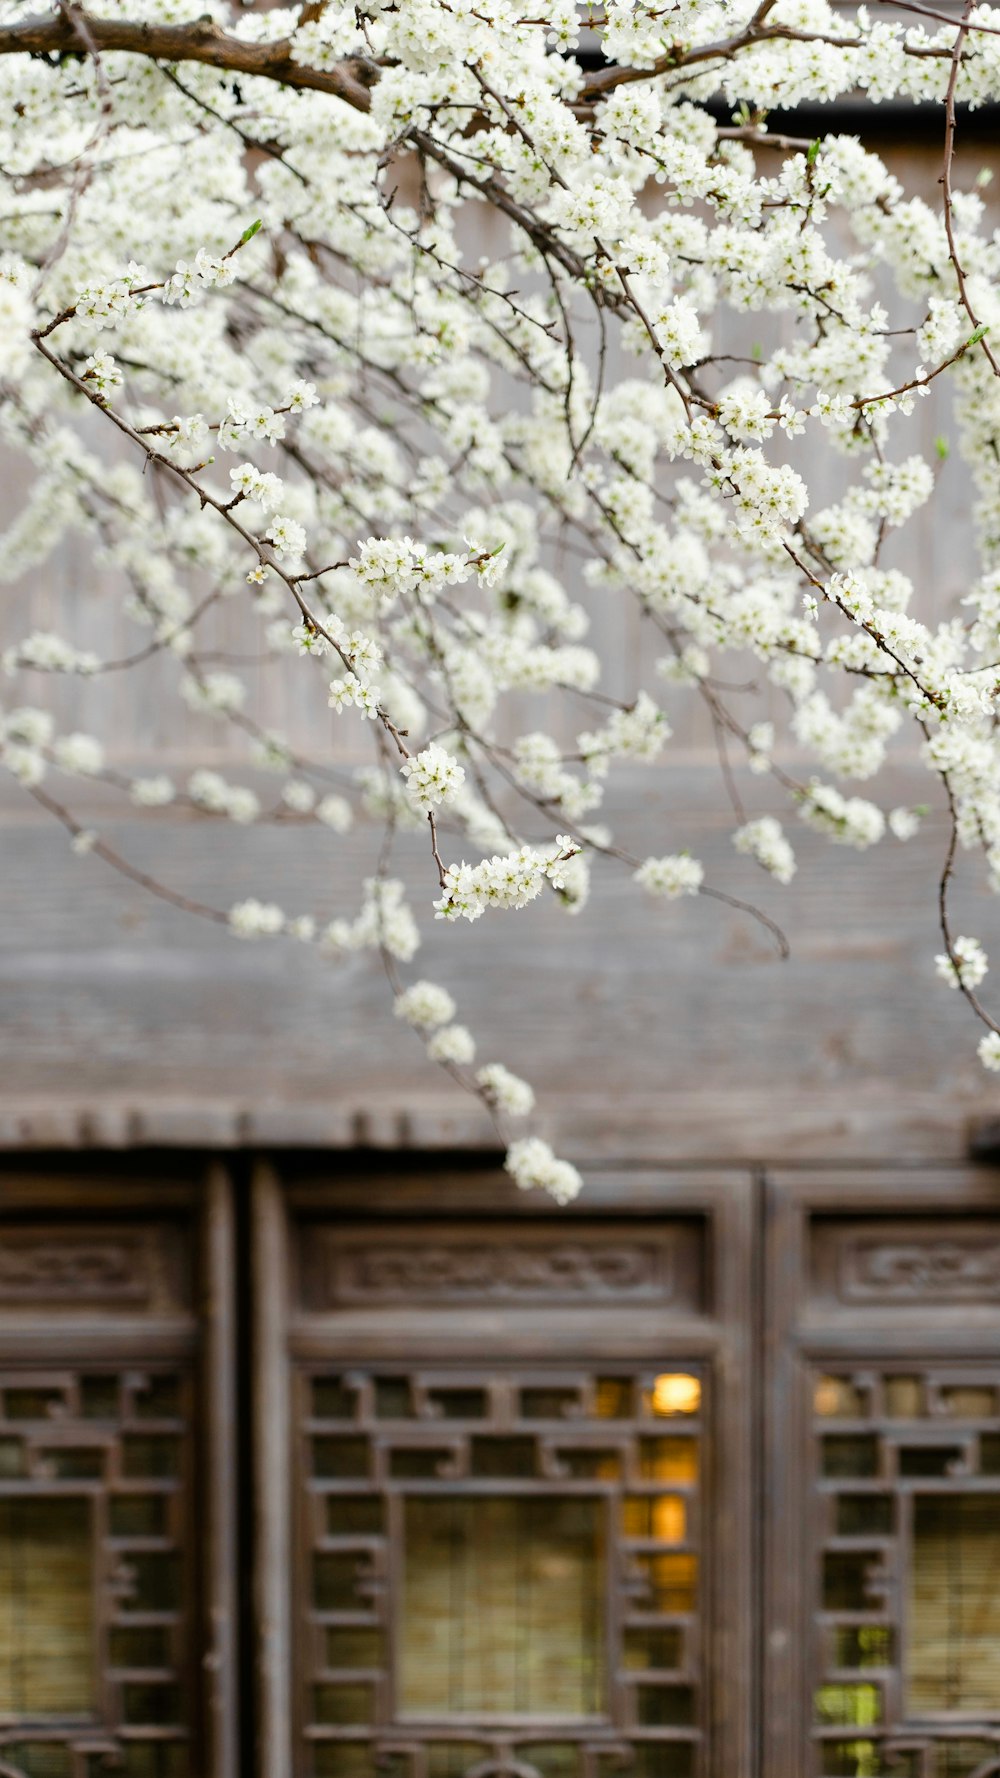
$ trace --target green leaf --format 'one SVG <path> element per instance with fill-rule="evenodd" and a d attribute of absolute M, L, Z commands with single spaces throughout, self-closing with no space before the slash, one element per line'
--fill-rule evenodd
<path fill-rule="evenodd" d="M 984 337 L 988 330 L 988 324 L 981 324 L 966 342 L 966 348 L 970 347 L 976 344 Z"/>
<path fill-rule="evenodd" d="M 947 459 L 950 453 L 950 446 L 947 437 L 943 435 L 938 435 L 935 439 L 935 449 L 938 459 L 943 462 Z"/>
<path fill-rule="evenodd" d="M 262 219 L 257 219 L 246 228 L 241 236 L 238 245 L 242 246 L 255 236 L 262 226 Z"/>
<path fill-rule="evenodd" d="M 811 142 L 807 151 L 807 164 L 812 167 L 817 161 L 822 144 L 821 139 L 816 139 Z"/>

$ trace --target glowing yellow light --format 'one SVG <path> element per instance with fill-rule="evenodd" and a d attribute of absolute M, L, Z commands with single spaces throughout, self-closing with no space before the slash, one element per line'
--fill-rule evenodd
<path fill-rule="evenodd" d="M 699 1377 L 684 1373 L 664 1373 L 655 1378 L 651 1394 L 651 1405 L 653 1413 L 663 1416 L 698 1413 L 701 1401 L 701 1383 Z"/>
<path fill-rule="evenodd" d="M 683 1542 L 686 1532 L 686 1508 L 684 1500 L 677 1496 L 662 1496 L 652 1500 L 652 1535 L 662 1542 Z"/>
<path fill-rule="evenodd" d="M 814 1412 L 820 1416 L 835 1416 L 842 1411 L 842 1387 L 841 1380 L 835 1377 L 825 1376 L 817 1381 L 814 1392 Z"/>

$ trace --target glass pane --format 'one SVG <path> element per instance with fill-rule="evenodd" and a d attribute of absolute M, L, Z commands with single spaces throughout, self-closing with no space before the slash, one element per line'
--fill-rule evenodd
<path fill-rule="evenodd" d="M 521 1390 L 521 1413 L 524 1418 L 561 1419 L 579 1412 L 579 1391 L 573 1387 L 551 1388 L 532 1387 Z"/>
<path fill-rule="evenodd" d="M 643 1539 L 650 1538 L 669 1543 L 683 1542 L 686 1534 L 686 1501 L 682 1496 L 674 1495 L 656 1496 L 632 1496 L 625 1499 L 622 1506 L 622 1530 L 627 1537 Z"/>
<path fill-rule="evenodd" d="M 363 1550 L 346 1553 L 317 1553 L 314 1557 L 314 1603 L 320 1611 L 364 1611 L 370 1604 L 371 1569 Z"/>
<path fill-rule="evenodd" d="M 314 1688 L 314 1720 L 323 1724 L 361 1726 L 371 1721 L 373 1697 L 370 1687 L 359 1685 L 322 1685 Z"/>
<path fill-rule="evenodd" d="M 136 1415 L 143 1418 L 176 1418 L 181 1410 L 179 1381 L 175 1376 L 149 1377 L 142 1388 L 136 1391 L 134 1405 Z"/>
<path fill-rule="evenodd" d="M 36 1743 L 32 1745 L 4 1746 L 2 1757 L 27 1778 L 73 1778 L 72 1753 L 67 1746 L 56 1743 Z"/>
<path fill-rule="evenodd" d="M 85 1418 L 116 1420 L 120 1414 L 119 1383 L 117 1376 L 104 1376 L 85 1376 L 80 1379 L 80 1397 L 81 1411 Z"/>
<path fill-rule="evenodd" d="M 827 1375 L 817 1379 L 814 1390 L 814 1412 L 821 1417 L 854 1418 L 862 1417 L 866 1411 L 866 1399 L 850 1378 Z"/>
<path fill-rule="evenodd" d="M 601 1418 L 630 1418 L 632 1414 L 633 1386 L 631 1379 L 625 1378 L 602 1378 L 596 1380 L 594 1397 L 596 1415 Z"/>
<path fill-rule="evenodd" d="M 94 1697 L 92 1633 L 93 1556 L 89 1505 L 86 1500 L 70 1498 L 0 1499 L 0 1712 L 17 1716 L 78 1715 L 90 1711 Z"/>
<path fill-rule="evenodd" d="M 6 1479 L 23 1476 L 26 1472 L 25 1447 L 19 1439 L 2 1438 L 0 1442 L 0 1476 Z"/>
<path fill-rule="evenodd" d="M 878 1475 L 878 1441 L 874 1436 L 860 1436 L 828 1436 L 823 1438 L 823 1474 L 832 1477 L 852 1477 L 865 1478 Z"/>
<path fill-rule="evenodd" d="M 606 1450 L 560 1447 L 557 1454 L 560 1471 L 575 1479 L 584 1480 L 617 1481 L 621 1479 L 621 1456 L 613 1450 Z"/>
<path fill-rule="evenodd" d="M 871 1572 L 877 1568 L 880 1560 L 879 1552 L 828 1552 L 824 1555 L 823 1576 L 823 1610 L 861 1612 L 873 1609 L 874 1601 L 870 1591 Z"/>
<path fill-rule="evenodd" d="M 115 1537 L 165 1536 L 167 1532 L 168 1500 L 164 1494 L 123 1494 L 111 1496 L 109 1504 L 110 1532 Z"/>
<path fill-rule="evenodd" d="M 839 1668 L 880 1668 L 892 1666 L 893 1661 L 893 1641 L 891 1629 L 887 1626 L 860 1626 L 856 1627 L 837 1627 L 833 1634 L 833 1664 Z"/>
<path fill-rule="evenodd" d="M 575 1778 L 580 1769 L 580 1751 L 578 1745 L 571 1743 L 531 1744 L 523 1749 L 524 1755 L 543 1778 Z"/>
<path fill-rule="evenodd" d="M 109 1633 L 109 1662 L 112 1667 L 130 1670 L 166 1667 L 169 1663 L 169 1638 L 164 1626 L 143 1626 L 132 1628 L 112 1628 Z"/>
<path fill-rule="evenodd" d="M 333 1420 L 353 1418 L 355 1410 L 355 1394 L 337 1378 L 318 1377 L 312 1380 L 312 1413 L 316 1418 Z"/>
<path fill-rule="evenodd" d="M 923 1417 L 923 1389 L 921 1377 L 912 1375 L 886 1376 L 884 1383 L 885 1409 L 888 1416 L 893 1418 L 912 1419 Z"/>
<path fill-rule="evenodd" d="M 894 1513 L 894 1499 L 891 1495 L 869 1494 L 846 1494 L 838 1496 L 836 1525 L 838 1534 L 844 1536 L 890 1535 L 893 1529 Z"/>
<path fill-rule="evenodd" d="M 949 1476 L 962 1463 L 963 1451 L 958 1447 L 927 1446 L 921 1447 L 901 1448 L 899 1454 L 899 1472 L 901 1476 L 919 1477 L 924 1476 Z"/>
<path fill-rule="evenodd" d="M 956 1385 L 942 1388 L 940 1392 L 940 1399 L 945 1412 L 956 1418 L 980 1420 L 993 1417 L 996 1412 L 996 1393 L 991 1387 Z"/>
<path fill-rule="evenodd" d="M 433 1499 L 407 1498 L 404 1509 L 405 1555 L 400 1694 L 401 1710 L 414 1715 L 467 1714 L 588 1717 L 599 1713 L 603 1705 L 604 1517 L 600 1501 L 542 1496 L 516 1498 L 451 1496 Z"/>
<path fill-rule="evenodd" d="M 369 1464 L 368 1445 L 364 1439 L 318 1437 L 313 1439 L 313 1454 L 314 1472 L 317 1477 L 339 1478 L 343 1477 L 354 1478 L 367 1477 Z"/>
<path fill-rule="evenodd" d="M 471 1743 L 450 1742 L 446 1743 L 431 1743 L 427 1748 L 428 1778 L 462 1778 L 469 1769 L 482 1763 L 489 1751 L 487 1747 Z"/>
<path fill-rule="evenodd" d="M 627 1769 L 629 1778 L 691 1778 L 694 1770 L 694 1750 L 689 1742 L 651 1741 L 638 1743 L 634 1747 L 631 1761 Z"/>
<path fill-rule="evenodd" d="M 382 1501 L 376 1494 L 367 1496 L 330 1494 L 327 1501 L 327 1522 L 329 1534 L 337 1536 L 350 1535 L 379 1534 L 382 1529 Z"/>
<path fill-rule="evenodd" d="M 695 1415 L 700 1411 L 702 1388 L 700 1379 L 691 1373 L 662 1373 L 655 1378 L 652 1389 L 644 1393 L 644 1409 L 657 1417 L 669 1417 L 677 1415 Z"/>
<path fill-rule="evenodd" d="M 624 1635 L 623 1666 L 630 1670 L 655 1669 L 672 1669 L 681 1666 L 683 1655 L 683 1631 L 679 1628 L 664 1629 L 663 1628 L 627 1628 Z"/>
<path fill-rule="evenodd" d="M 38 1388 L 20 1388 L 12 1387 L 3 1392 L 7 1419 L 45 1420 L 54 1417 L 65 1404 L 63 1391 Z"/>
<path fill-rule="evenodd" d="M 908 1698 L 910 1711 L 995 1711 L 1000 1693 L 1000 1495 L 954 1495 L 917 1496 L 913 1503 L 913 1549 L 907 1665 Z"/>
<path fill-rule="evenodd" d="M 130 1478 L 168 1479 L 178 1475 L 180 1462 L 180 1448 L 178 1439 L 165 1436 L 127 1436 L 122 1439 L 122 1474 Z"/>
<path fill-rule="evenodd" d="M 328 1628 L 326 1640 L 326 1665 L 333 1669 L 376 1669 L 381 1666 L 383 1658 L 383 1647 L 381 1630 L 356 1627 Z"/>
<path fill-rule="evenodd" d="M 313 1769 L 319 1778 L 382 1778 L 375 1764 L 374 1753 L 368 1742 L 350 1742 L 345 1741 L 332 1744 L 319 1743 L 313 1752 Z"/>
<path fill-rule="evenodd" d="M 644 1438 L 639 1441 L 640 1466 L 644 1479 L 677 1482 L 696 1482 L 698 1472 L 698 1447 L 694 1438 L 675 1437 L 671 1438 Z"/>
<path fill-rule="evenodd" d="M 440 1388 L 428 1391 L 428 1401 L 439 1418 L 466 1419 L 480 1419 L 486 1416 L 486 1401 L 485 1390 Z"/>
<path fill-rule="evenodd" d="M 645 1591 L 634 1600 L 638 1608 L 668 1614 L 691 1613 L 695 1608 L 697 1573 L 697 1557 L 689 1554 L 670 1555 L 641 1555 L 634 1558 L 636 1567 L 641 1571 L 645 1584 Z"/>
<path fill-rule="evenodd" d="M 644 1726 L 668 1727 L 689 1726 L 694 1720 L 694 1694 L 689 1686 L 644 1686 L 637 1687 L 636 1709 L 638 1722 Z"/>
<path fill-rule="evenodd" d="M 530 1477 L 536 1473 L 536 1447 L 534 1438 L 528 1437 L 472 1438 L 470 1472 L 474 1476 Z"/>
<path fill-rule="evenodd" d="M 441 1477 L 454 1462 L 454 1453 L 448 1448 L 415 1448 L 398 1448 L 390 1453 L 390 1471 L 393 1477 L 405 1479 L 432 1479 Z"/>
<path fill-rule="evenodd" d="M 818 1721 L 828 1724 L 865 1728 L 875 1725 L 881 1718 L 881 1693 L 876 1686 L 866 1683 L 848 1685 L 829 1684 L 819 1688 L 814 1699 Z"/>
<path fill-rule="evenodd" d="M 409 1379 L 405 1377 L 377 1377 L 375 1381 L 375 1411 L 378 1418 L 405 1419 L 413 1417 Z"/>

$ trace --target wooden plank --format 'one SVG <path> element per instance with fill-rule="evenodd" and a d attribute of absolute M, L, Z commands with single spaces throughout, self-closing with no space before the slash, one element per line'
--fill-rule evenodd
<path fill-rule="evenodd" d="M 290 1601 L 292 1547 L 289 1475 L 291 1424 L 288 1395 L 286 1238 L 284 1208 L 277 1179 L 269 1167 L 255 1168 L 252 1198 L 252 1279 L 255 1308 L 252 1355 L 254 1381 L 252 1441 L 255 1459 L 255 1564 L 256 1668 L 258 1688 L 258 1718 L 254 1768 L 258 1778 L 287 1778 L 292 1766 L 291 1660 L 292 1656 Z"/>
<path fill-rule="evenodd" d="M 219 1778 L 236 1778 L 239 1761 L 237 1718 L 236 1455 L 236 1416 L 235 1253 L 232 1184 L 225 1168 L 217 1162 L 208 1169 L 204 1193 L 202 1223 L 203 1257 L 203 1421 L 207 1471 L 203 1496 L 205 1512 L 205 1703 L 211 1771 Z"/>

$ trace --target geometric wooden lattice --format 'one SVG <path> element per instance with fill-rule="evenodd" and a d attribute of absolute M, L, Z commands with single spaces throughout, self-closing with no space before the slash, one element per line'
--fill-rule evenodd
<path fill-rule="evenodd" d="M 192 1378 L 178 1365 L 122 1368 L 0 1370 L 0 1773 L 35 1778 L 194 1778 L 189 1749 L 193 1631 L 190 1514 Z"/>
<path fill-rule="evenodd" d="M 514 1365 L 509 1368 L 304 1367 L 298 1371 L 300 1595 L 296 1645 L 300 1674 L 297 1705 L 304 1778 L 611 1778 L 706 1778 L 702 1669 L 699 1487 L 704 1379 L 697 1366 L 671 1372 L 609 1366 L 598 1372 Z"/>
<path fill-rule="evenodd" d="M 1000 1772 L 1000 1376 L 996 1367 L 898 1364 L 883 1367 L 835 1368 L 813 1374 L 817 1567 L 820 1590 L 815 1657 L 814 1718 L 818 1773 L 859 1778 L 989 1778 Z"/>

